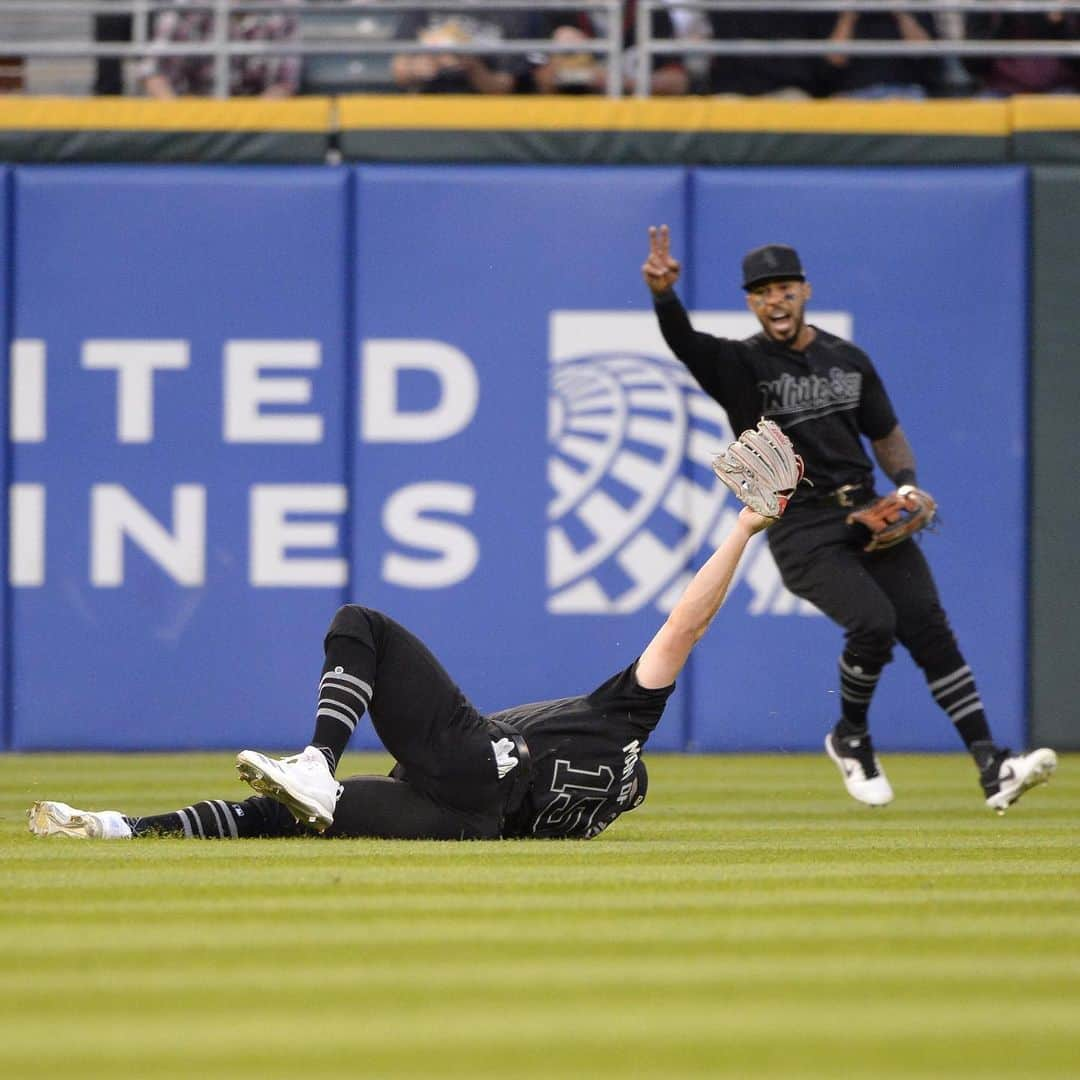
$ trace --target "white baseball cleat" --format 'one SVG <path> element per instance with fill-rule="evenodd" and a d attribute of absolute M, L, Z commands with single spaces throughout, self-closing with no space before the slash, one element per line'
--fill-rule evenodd
<path fill-rule="evenodd" d="M 332 824 L 337 801 L 343 789 L 331 772 L 325 756 L 314 747 L 308 746 L 303 752 L 287 758 L 274 759 L 252 750 L 242 751 L 237 757 L 237 769 L 241 779 L 247 783 L 259 794 L 267 796 L 283 804 L 301 824 L 310 826 L 321 832 Z"/>
<path fill-rule="evenodd" d="M 855 799 L 869 806 L 885 806 L 893 800 L 893 791 L 875 754 L 869 735 L 837 738 L 833 731 L 825 737 L 825 748 L 828 755 L 836 764 L 840 771 L 847 791 Z"/>
<path fill-rule="evenodd" d="M 117 811 L 104 811 L 94 812 L 79 810 L 61 802 L 49 801 L 37 801 L 27 812 L 30 833 L 43 837 L 59 835 L 83 839 L 130 839 L 133 835 L 131 828 L 123 815 Z"/>
<path fill-rule="evenodd" d="M 1014 755 L 1007 751 L 981 777 L 987 805 L 999 814 L 1003 814 L 1027 790 L 1040 784 L 1048 782 L 1057 765 L 1057 757 L 1053 749 L 1041 748 L 1026 754 Z"/>

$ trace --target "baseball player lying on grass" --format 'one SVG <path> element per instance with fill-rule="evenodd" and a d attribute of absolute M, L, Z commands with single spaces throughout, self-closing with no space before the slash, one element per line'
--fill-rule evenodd
<path fill-rule="evenodd" d="M 721 605 L 750 538 L 781 517 L 804 471 L 789 439 L 770 421 L 761 421 L 714 460 L 716 475 L 746 504 L 731 531 L 691 581 L 670 614 L 638 659 L 586 695 L 523 705 L 484 716 L 468 700 L 420 639 L 383 613 L 351 604 L 339 609 L 325 638 L 325 655 L 312 742 L 298 755 L 278 760 L 248 749 L 237 755 L 237 770 L 257 795 L 242 801 L 214 799 L 155 816 L 133 817 L 114 810 L 89 812 L 55 801 L 36 802 L 29 812 L 31 833 L 122 840 L 145 835 L 221 838 L 295 836 L 312 829 L 328 837 L 374 837 L 407 839 L 592 838 L 645 800 L 648 774 L 641 756 L 694 646 L 705 633 Z M 338 782 L 334 775 L 350 737 L 365 712 L 396 763 L 389 776 L 361 775 Z"/>

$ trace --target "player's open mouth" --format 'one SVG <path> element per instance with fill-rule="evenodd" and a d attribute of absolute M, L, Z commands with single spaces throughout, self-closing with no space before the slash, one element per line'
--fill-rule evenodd
<path fill-rule="evenodd" d="M 785 314 L 770 316 L 769 321 L 771 326 L 778 331 L 785 332 L 790 330 L 793 324 L 792 316 Z"/>

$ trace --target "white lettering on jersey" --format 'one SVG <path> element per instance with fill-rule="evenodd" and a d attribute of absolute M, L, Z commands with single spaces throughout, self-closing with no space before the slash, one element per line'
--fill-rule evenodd
<path fill-rule="evenodd" d="M 622 748 L 625 754 L 623 770 L 621 776 L 621 785 L 617 800 L 618 805 L 624 805 L 632 800 L 637 788 L 637 782 L 633 774 L 640 756 L 641 750 L 640 742 L 635 739 Z"/>
<path fill-rule="evenodd" d="M 758 383 L 762 399 L 762 411 L 765 416 L 784 418 L 781 426 L 788 428 L 807 420 L 858 407 L 862 390 L 862 373 L 833 366 L 826 376 L 811 374 L 798 377 L 785 373 L 775 380 Z"/>

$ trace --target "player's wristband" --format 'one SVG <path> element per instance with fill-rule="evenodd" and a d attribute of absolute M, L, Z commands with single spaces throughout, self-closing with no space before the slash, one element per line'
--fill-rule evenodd
<path fill-rule="evenodd" d="M 897 488 L 907 486 L 916 487 L 916 474 L 914 469 L 903 469 L 893 476 L 893 480 Z"/>

